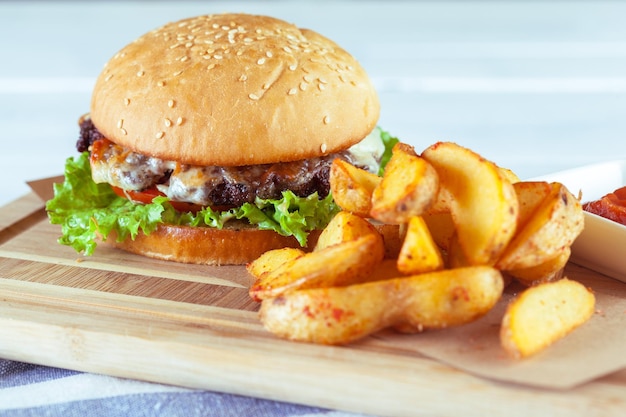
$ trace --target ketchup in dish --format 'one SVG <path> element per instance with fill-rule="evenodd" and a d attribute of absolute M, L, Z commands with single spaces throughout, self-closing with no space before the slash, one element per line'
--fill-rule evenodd
<path fill-rule="evenodd" d="M 615 190 L 615 191 L 604 196 L 598 200 L 583 204 L 583 210 L 590 212 L 616 222 L 626 225 L 626 186 Z"/>

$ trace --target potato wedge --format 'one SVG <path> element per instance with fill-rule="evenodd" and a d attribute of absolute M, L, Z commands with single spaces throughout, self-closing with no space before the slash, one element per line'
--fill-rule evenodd
<path fill-rule="evenodd" d="M 470 267 L 353 285 L 343 287 L 307 289 L 285 293 L 276 298 L 263 300 L 260 311 L 260 318 L 266 329 L 280 337 L 296 341 L 330 344 L 344 344 L 357 340 L 384 328 L 393 326 L 403 331 L 417 332 L 429 329 L 438 329 L 468 323 L 482 316 L 492 308 L 501 296 L 504 287 L 500 272 L 490 267 Z"/>
<path fill-rule="evenodd" d="M 590 319 L 594 312 L 595 306 L 595 296 L 590 290 L 578 282 L 564 278 L 555 282 L 545 283 L 526 289 L 515 299 L 510 303 L 502 320 L 500 340 L 505 351 L 513 357 L 522 358 L 535 354 L 551 345 Z"/>
<path fill-rule="evenodd" d="M 336 203 L 343 210 L 351 212 L 362 217 L 369 217 L 372 204 L 372 193 L 376 186 L 381 182 L 382 178 L 372 173 L 354 166 L 344 160 L 339 159 L 335 159 L 332 164 L 330 170 L 329 179 L 331 192 Z"/>
<path fill-rule="evenodd" d="M 356 239 L 363 236 L 371 234 L 378 234 L 377 229 L 367 220 L 348 211 L 341 211 L 335 215 L 328 225 L 324 228 L 319 237 L 313 251 L 318 251 L 330 246 L 340 243 Z"/>
<path fill-rule="evenodd" d="M 404 274 L 411 275 L 439 270 L 444 268 L 443 259 L 440 250 L 434 241 L 426 224 L 422 217 L 416 216 L 410 219 L 408 224 L 404 241 L 397 260 L 398 270 Z"/>
<path fill-rule="evenodd" d="M 459 241 L 468 261 L 472 265 L 493 265 L 503 252 L 515 232 L 518 213 L 518 203 L 513 186 L 509 180 L 503 176 L 499 167 L 472 151 L 451 142 L 440 142 L 429 147 L 422 153 L 422 157 L 432 164 L 438 173 L 443 196 L 450 200 L 448 204 L 457 232 Z"/>
<path fill-rule="evenodd" d="M 374 190 L 372 196 L 372 207 L 370 213 L 371 217 L 384 223 L 395 224 L 407 223 L 411 217 L 423 214 L 429 206 L 435 202 L 439 187 L 439 181 L 436 170 L 427 162 L 416 154 L 412 147 L 403 143 L 399 143 L 394 146 L 391 158 L 387 165 L 381 182 Z"/>
<path fill-rule="evenodd" d="M 304 255 L 304 251 L 298 248 L 292 248 L 288 247 L 268 251 L 262 254 L 260 257 L 246 265 L 246 269 L 248 273 L 257 278 L 264 274 L 277 269 L 288 261 L 293 260 Z"/>
<path fill-rule="evenodd" d="M 502 176 L 507 179 L 507 180 L 513 184 L 517 183 L 517 182 L 521 181 L 517 174 L 515 172 L 508 168 L 499 167 Z"/>
<path fill-rule="evenodd" d="M 524 285 L 531 286 L 546 282 L 554 281 L 562 278 L 563 271 L 571 255 L 571 247 L 564 247 L 556 256 L 538 265 L 527 268 L 516 269 L 504 271 L 509 275 Z"/>
<path fill-rule="evenodd" d="M 381 236 L 377 233 L 367 235 L 356 239 L 336 244 L 317 251 L 313 251 L 286 263 L 277 269 L 261 275 L 250 288 L 249 293 L 254 300 L 261 300 L 278 296 L 286 292 L 306 288 L 320 288 L 346 285 L 366 281 L 374 269 L 382 260 L 384 256 L 384 247 Z"/>
<path fill-rule="evenodd" d="M 526 224 L 543 201 L 550 195 L 551 187 L 548 182 L 542 182 L 526 181 L 513 184 L 517 196 L 519 208 L 519 213 L 517 225 L 517 231 L 521 230 Z"/>
<path fill-rule="evenodd" d="M 577 236 L 582 232 L 584 225 L 584 217 L 582 207 L 578 199 L 571 194 L 565 186 L 559 183 L 550 183 L 550 194 L 541 202 L 525 225 L 516 234 L 495 266 L 502 270 L 512 270 L 528 268 L 544 263 L 553 258 L 565 247 L 571 246 Z"/>

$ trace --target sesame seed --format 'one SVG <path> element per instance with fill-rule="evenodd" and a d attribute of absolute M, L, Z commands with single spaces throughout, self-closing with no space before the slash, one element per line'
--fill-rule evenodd
<path fill-rule="evenodd" d="M 288 95 L 295 95 L 297 93 L 297 89 L 296 88 L 292 88 L 288 91 Z"/>
<path fill-rule="evenodd" d="M 300 90 L 305 91 L 307 87 L 307 83 L 303 82 L 302 81 L 299 85 Z"/>
<path fill-rule="evenodd" d="M 180 70 L 175 72 L 174 71 L 173 76 L 179 76 L 181 73 L 182 75 L 182 72 L 184 71 Z"/>
<path fill-rule="evenodd" d="M 263 65 L 265 63 L 266 59 L 264 58 L 260 58 L 257 62 L 258 65 Z"/>
<path fill-rule="evenodd" d="M 141 70 L 137 72 L 137 76 L 139 77 L 143 77 L 141 76 L 145 75 L 145 72 L 142 70 Z"/>
<path fill-rule="evenodd" d="M 248 97 L 253 100 L 259 100 L 259 96 L 253 93 L 250 93 Z"/>
<path fill-rule="evenodd" d="M 324 91 L 326 87 L 326 85 L 321 83 L 318 84 L 318 88 L 320 91 Z"/>
<path fill-rule="evenodd" d="M 182 125 L 183 121 L 183 118 L 182 117 L 178 117 L 176 121 L 176 125 L 178 126 Z"/>
<path fill-rule="evenodd" d="M 123 124 L 124 120 L 122 119 L 120 119 L 117 124 L 117 126 L 120 130 L 123 126 Z"/>
<path fill-rule="evenodd" d="M 164 85 L 166 84 L 165 81 L 160 81 L 156 84 L 160 87 L 166 86 Z"/>
<path fill-rule="evenodd" d="M 170 99 L 167 104 L 169 106 L 167 107 L 173 108 L 175 104 L 174 100 L 172 100 Z"/>
<path fill-rule="evenodd" d="M 320 148 L 321 152 L 324 153 L 325 153 L 327 149 L 327 145 L 324 143 L 323 143 Z"/>
<path fill-rule="evenodd" d="M 164 120 L 164 124 L 166 127 L 170 127 L 172 125 L 172 121 L 170 119 L 166 118 Z"/>
<path fill-rule="evenodd" d="M 311 78 L 310 76 L 306 75 L 304 77 L 303 75 L 303 80 L 308 83 L 310 83 L 312 79 Z"/>
<path fill-rule="evenodd" d="M 105 81 L 109 82 L 108 81 L 113 77 L 113 74 L 108 75 L 105 79 Z"/>
<path fill-rule="evenodd" d="M 327 114 L 327 116 L 325 116 L 323 120 L 324 124 L 328 124 L 330 122 L 330 118 Z"/>
<path fill-rule="evenodd" d="M 238 80 L 241 81 L 246 81 L 248 78 L 246 74 L 242 74 L 239 78 Z"/>
<path fill-rule="evenodd" d="M 162 137 L 166 134 L 162 131 L 160 131 L 154 136 L 158 139 L 164 138 Z"/>
<path fill-rule="evenodd" d="M 212 63 L 208 65 L 207 68 L 209 70 L 210 70 L 216 67 L 217 65 L 216 63 Z"/>
<path fill-rule="evenodd" d="M 293 71 L 297 69 L 297 64 L 291 64 L 289 67 L 290 70 Z"/>
<path fill-rule="evenodd" d="M 127 135 L 127 133 L 126 129 L 122 128 L 121 131 L 121 132 L 123 135 Z"/>
<path fill-rule="evenodd" d="M 125 98 L 124 102 L 127 107 L 129 105 L 131 101 L 130 98 Z"/>
<path fill-rule="evenodd" d="M 282 49 L 286 52 L 289 53 L 293 52 L 292 51 L 288 46 L 284 46 Z"/>
<path fill-rule="evenodd" d="M 215 54 L 214 56 L 213 54 L 213 58 L 219 60 L 223 58 L 223 56 L 219 54 Z"/>
<path fill-rule="evenodd" d="M 318 78 L 318 81 L 323 84 L 327 84 L 328 83 L 326 79 L 322 78 Z"/>
<path fill-rule="evenodd" d="M 269 83 L 264 83 L 262 87 L 264 90 L 268 90 L 271 86 L 271 84 Z"/>
<path fill-rule="evenodd" d="M 188 56 L 184 56 L 182 57 L 181 57 L 180 61 L 183 62 L 187 61 L 189 58 Z"/>
<path fill-rule="evenodd" d="M 274 55 L 273 54 L 271 51 L 267 51 L 266 54 L 267 57 L 270 58 Z"/>

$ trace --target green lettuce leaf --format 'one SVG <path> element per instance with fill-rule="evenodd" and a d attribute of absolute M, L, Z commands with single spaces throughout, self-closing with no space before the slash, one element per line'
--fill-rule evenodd
<path fill-rule="evenodd" d="M 380 134 L 380 138 L 385 146 L 385 150 L 381 158 L 380 166 L 378 174 L 379 176 L 383 175 L 385 167 L 391 158 L 393 146 L 396 144 L 400 141 L 397 137 L 392 136 L 389 132 L 383 130 L 379 127 L 377 127 Z"/>
<path fill-rule="evenodd" d="M 179 213 L 169 203 L 167 197 L 157 197 L 149 204 L 137 204 L 116 195 L 108 184 L 97 184 L 92 181 L 88 153 L 84 152 L 76 158 L 68 158 L 66 162 L 64 183 L 54 185 L 54 198 L 47 202 L 46 207 L 50 223 L 62 225 L 62 235 L 59 239 L 59 243 L 73 247 L 77 252 L 82 252 L 86 255 L 92 255 L 97 245 L 97 238 L 107 239 L 114 231 L 117 241 L 122 241 L 128 238 L 134 239 L 140 231 L 148 235 L 161 223 L 202 227 L 211 227 L 222 228 L 230 220 L 246 220 L 264 230 L 272 230 L 284 236 L 294 236 L 302 246 L 306 245 L 308 235 L 311 231 L 325 227 L 339 209 L 330 195 L 320 200 L 316 193 L 302 199 L 290 191 L 284 192 L 281 199 L 258 199 L 253 203 L 247 203 L 240 207 L 224 211 L 214 211 L 210 207 L 194 213 Z"/>

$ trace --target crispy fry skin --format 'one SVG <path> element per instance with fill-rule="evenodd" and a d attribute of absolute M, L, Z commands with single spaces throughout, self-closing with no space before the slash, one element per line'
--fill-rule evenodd
<path fill-rule="evenodd" d="M 532 267 L 541 264 L 554 257 L 565 247 L 570 247 L 578 235 L 582 232 L 584 225 L 584 217 L 582 207 L 578 199 L 571 194 L 563 184 L 553 182 L 550 186 L 550 193 L 540 203 L 526 223 L 516 234 L 498 261 L 496 265 L 500 270 L 512 270 Z"/>
<path fill-rule="evenodd" d="M 439 188 L 439 179 L 436 171 L 430 164 L 416 154 L 412 147 L 403 143 L 399 143 L 394 146 L 392 156 L 386 167 L 381 183 L 374 189 L 372 196 L 372 208 L 370 212 L 371 217 L 384 223 L 395 224 L 407 223 L 411 217 L 421 215 L 435 202 Z"/>
<path fill-rule="evenodd" d="M 325 248 L 336 244 L 353 240 L 366 235 L 378 235 L 379 233 L 375 226 L 365 219 L 347 211 L 341 211 L 332 219 L 320 235 L 313 251 L 319 251 Z"/>
<path fill-rule="evenodd" d="M 335 201 L 343 210 L 351 212 L 362 217 L 369 217 L 369 213 L 372 205 L 372 194 L 374 189 L 381 182 L 382 178 L 372 173 L 354 166 L 343 160 L 339 159 L 335 159 L 331 166 L 329 176 L 330 188 Z"/>
<path fill-rule="evenodd" d="M 250 294 L 253 299 L 258 300 L 275 297 L 289 291 L 307 288 L 319 288 L 348 285 L 354 283 L 366 281 L 375 267 L 384 259 L 384 245 L 380 235 L 370 234 L 356 239 L 329 246 L 321 250 L 308 253 L 302 256 L 287 262 L 275 270 L 260 276 L 250 288 Z"/>
<path fill-rule="evenodd" d="M 284 293 L 279 297 L 263 300 L 259 315 L 265 327 L 274 334 L 290 340 L 326 344 L 345 344 L 359 339 L 384 328 L 393 326 L 404 331 L 418 332 L 427 329 L 437 329 L 460 325 L 476 319 L 490 310 L 502 295 L 503 285 L 501 274 L 491 267 L 472 267 L 443 271 L 334 288 L 314 288 Z"/>
<path fill-rule="evenodd" d="M 562 278 L 563 271 L 571 255 L 571 248 L 568 246 L 562 249 L 556 256 L 534 266 L 526 268 L 507 270 L 506 273 L 521 283 L 528 286 L 536 285 L 540 283 L 554 281 Z"/>
<path fill-rule="evenodd" d="M 441 195 L 445 200 L 444 204 L 451 213 L 457 231 L 458 239 L 468 261 L 472 265 L 493 265 L 501 255 L 515 232 L 519 208 L 516 195 L 513 186 L 509 180 L 503 176 L 499 167 L 470 150 L 450 142 L 441 142 L 428 147 L 421 156 L 434 166 L 440 178 Z"/>
<path fill-rule="evenodd" d="M 410 219 L 408 225 L 405 238 L 397 261 L 399 270 L 404 274 L 409 275 L 434 271 L 444 268 L 443 258 L 439 249 L 433 239 L 426 223 L 421 216 L 415 216 Z"/>
<path fill-rule="evenodd" d="M 288 261 L 295 259 L 305 254 L 305 252 L 298 248 L 292 248 L 289 247 L 285 248 L 281 248 L 265 252 L 260 257 L 246 265 L 247 272 L 257 279 L 262 275 L 275 270 Z"/>
<path fill-rule="evenodd" d="M 540 284 L 536 286 L 528 288 L 510 303 L 502 320 L 500 339 L 503 347 L 512 357 L 519 358 L 533 355 L 551 345 L 591 318 L 595 308 L 595 297 L 589 289 L 575 281 L 564 278 L 558 281 Z"/>

